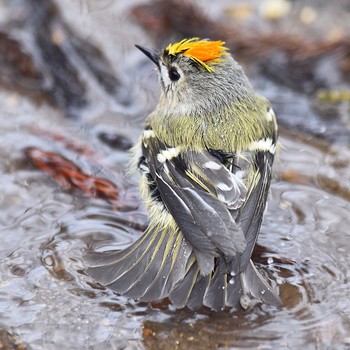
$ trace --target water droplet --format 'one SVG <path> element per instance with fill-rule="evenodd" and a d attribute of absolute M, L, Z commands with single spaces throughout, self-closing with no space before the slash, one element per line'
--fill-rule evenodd
<path fill-rule="evenodd" d="M 279 284 L 279 285 L 284 283 L 284 282 L 283 278 L 277 277 L 276 279 L 276 283 Z"/>
<path fill-rule="evenodd" d="M 327 130 L 326 126 L 322 126 L 319 128 L 319 132 L 321 133 L 325 133 Z"/>
<path fill-rule="evenodd" d="M 229 284 L 233 285 L 235 283 L 235 279 L 233 278 L 232 277 L 229 281 Z"/>
<path fill-rule="evenodd" d="M 268 265 L 269 264 L 272 264 L 274 261 L 272 257 L 269 257 L 267 260 Z"/>
<path fill-rule="evenodd" d="M 235 271 L 231 271 L 230 274 L 233 278 L 234 277 L 236 276 L 236 272 Z"/>
<path fill-rule="evenodd" d="M 224 286 L 222 286 L 222 288 L 224 291 L 226 287 Z"/>
<path fill-rule="evenodd" d="M 247 294 L 243 295 L 240 299 L 240 303 L 243 309 L 247 309 L 251 304 L 251 300 L 249 296 Z"/>
<path fill-rule="evenodd" d="M 261 290 L 260 292 L 263 296 L 264 295 L 266 291 L 265 290 Z"/>

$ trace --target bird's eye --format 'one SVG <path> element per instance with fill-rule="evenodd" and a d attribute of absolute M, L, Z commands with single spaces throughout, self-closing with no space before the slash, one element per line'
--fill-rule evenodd
<path fill-rule="evenodd" d="M 180 79 L 181 76 L 180 75 L 175 67 L 171 67 L 169 71 L 169 77 L 172 81 L 176 81 Z"/>

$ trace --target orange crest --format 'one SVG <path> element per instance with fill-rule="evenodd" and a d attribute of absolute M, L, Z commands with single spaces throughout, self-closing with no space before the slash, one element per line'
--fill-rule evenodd
<path fill-rule="evenodd" d="M 224 53 L 227 49 L 224 45 L 226 43 L 222 41 L 213 41 L 201 40 L 198 38 L 193 38 L 189 39 L 185 39 L 177 43 L 173 44 L 169 44 L 166 49 L 170 55 L 176 56 L 177 54 L 181 53 L 185 56 L 189 57 L 193 60 L 205 67 L 209 72 L 214 72 L 213 68 L 206 64 L 205 62 L 221 58 Z"/>

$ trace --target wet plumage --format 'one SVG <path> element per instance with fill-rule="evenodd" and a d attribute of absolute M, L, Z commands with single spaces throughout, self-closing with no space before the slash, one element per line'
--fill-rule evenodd
<path fill-rule="evenodd" d="M 279 304 L 279 298 L 256 269 L 250 258 L 258 236 L 268 193 L 277 138 L 277 128 L 274 115 L 268 101 L 255 93 L 240 67 L 233 59 L 221 42 L 215 42 L 190 39 L 169 46 L 159 53 L 141 48 L 156 64 L 159 71 L 162 90 L 159 104 L 147 119 L 144 131 L 135 150 L 135 162 L 140 172 L 140 190 L 150 216 L 150 224 L 140 239 L 123 251 L 89 255 L 86 259 L 89 274 L 101 283 L 121 294 L 143 301 L 155 301 L 168 297 L 176 307 L 198 308 L 203 305 L 215 310 L 239 306 L 242 296 L 247 295 L 271 304 Z"/>

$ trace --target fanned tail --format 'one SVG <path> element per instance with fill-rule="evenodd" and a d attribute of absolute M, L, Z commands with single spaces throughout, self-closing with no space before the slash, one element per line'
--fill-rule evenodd
<path fill-rule="evenodd" d="M 252 261 L 248 264 L 245 271 L 234 276 L 226 272 L 220 267 L 220 263 L 223 265 L 221 260 L 216 266 L 215 270 L 208 276 L 201 275 L 198 268 L 197 263 L 193 264 L 183 279 L 179 281 L 176 287 L 170 294 L 169 298 L 176 307 L 180 308 L 186 306 L 194 310 L 199 308 L 204 305 L 217 312 L 227 307 L 231 308 L 248 307 L 241 303 L 242 297 L 246 295 L 250 298 L 276 306 L 280 305 L 281 301 L 277 293 L 271 287 L 262 275 L 256 269 Z"/>
<path fill-rule="evenodd" d="M 86 256 L 84 260 L 88 267 L 86 272 L 97 281 L 117 292 L 142 301 L 151 301 L 163 299 L 168 296 L 178 282 L 183 279 L 186 273 L 187 262 L 192 252 L 192 248 L 183 237 L 179 231 L 165 231 L 156 226 L 154 227 L 149 227 L 141 238 L 125 250 L 121 251 L 106 253 L 91 253 Z"/>
<path fill-rule="evenodd" d="M 179 230 L 165 230 L 155 226 L 147 229 L 143 236 L 128 248 L 122 251 L 99 253 L 89 253 L 84 260 L 88 266 L 87 273 L 97 281 L 118 293 L 144 302 L 160 300 L 168 297 L 175 307 L 180 308 L 187 306 L 191 309 L 198 309 L 204 305 L 215 311 L 222 310 L 226 307 L 239 307 L 243 294 L 273 305 L 280 305 L 280 299 L 250 261 L 244 271 L 234 276 L 230 275 L 225 267 L 225 261 L 222 257 L 216 258 L 215 271 L 205 276 L 200 272 L 194 251 Z"/>

